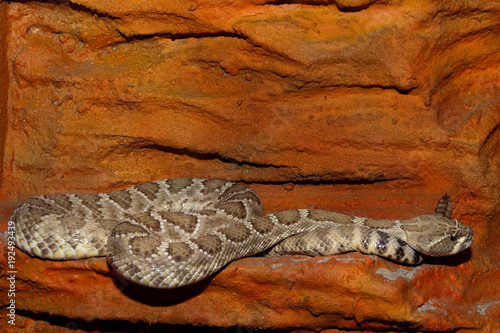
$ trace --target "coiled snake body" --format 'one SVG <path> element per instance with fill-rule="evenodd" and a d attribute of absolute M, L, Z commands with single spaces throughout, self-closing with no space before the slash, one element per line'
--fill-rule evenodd
<path fill-rule="evenodd" d="M 298 209 L 265 215 L 259 198 L 253 190 L 237 183 L 215 179 L 177 178 L 151 182 L 120 191 L 96 194 L 50 194 L 27 199 L 13 213 L 11 219 L 16 225 L 16 242 L 18 247 L 33 256 L 57 260 L 81 259 L 96 256 L 106 256 L 111 266 L 127 279 L 143 285 L 158 288 L 175 288 L 196 282 L 215 272 L 231 261 L 262 252 L 269 256 L 288 254 L 325 255 L 356 251 L 366 254 L 374 254 L 397 262 L 414 265 L 422 262 L 422 255 L 439 256 L 455 254 L 469 247 L 473 238 L 472 230 L 451 216 L 451 200 L 446 195 L 441 199 L 434 214 L 418 216 L 407 220 L 391 220 L 360 218 L 323 210 Z"/>

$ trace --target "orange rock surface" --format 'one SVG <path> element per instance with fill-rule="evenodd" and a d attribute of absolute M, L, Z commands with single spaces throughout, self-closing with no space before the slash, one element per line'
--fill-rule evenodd
<path fill-rule="evenodd" d="M 229 1 L 113 1 L 77 0 L 42 2 L 0 2 L 0 220 L 2 224 L 0 275 L 2 327 L 16 331 L 117 331 L 116 326 L 150 331 L 179 328 L 175 325 L 311 332 L 368 331 L 500 332 L 500 241 L 500 30 L 500 3 L 492 1 L 326 0 L 284 1 L 247 0 Z M 260 194 L 267 211 L 315 207 L 368 217 L 401 218 L 432 212 L 438 199 L 446 192 L 454 199 L 455 216 L 475 230 L 473 248 L 452 258 L 433 259 L 418 268 L 401 266 L 373 257 L 353 254 L 331 257 L 248 258 L 233 262 L 216 275 L 199 284 L 171 291 L 154 291 L 127 283 L 110 271 L 104 259 L 64 262 L 42 261 L 16 251 L 15 272 L 16 327 L 7 323 L 10 281 L 6 225 L 12 209 L 24 199 L 37 194 L 110 191 L 153 180 L 173 177 L 223 178 L 246 183 Z"/>

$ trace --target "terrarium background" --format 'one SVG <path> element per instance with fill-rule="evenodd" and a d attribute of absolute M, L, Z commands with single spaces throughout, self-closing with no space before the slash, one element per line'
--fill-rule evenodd
<path fill-rule="evenodd" d="M 39 327 L 62 327 L 76 317 L 77 329 L 88 329 L 89 320 L 205 325 L 223 327 L 238 325 L 270 329 L 410 329 L 480 331 L 495 330 L 500 312 L 498 285 L 500 188 L 500 4 L 496 1 L 185 1 L 81 1 L 16 1 L 0 3 L 0 114 L 1 174 L 0 203 L 2 222 L 7 222 L 12 209 L 26 197 L 53 192 L 99 192 L 119 189 L 143 182 L 170 177 L 210 177 L 245 182 L 260 194 L 267 211 L 300 208 L 319 208 L 370 217 L 401 218 L 432 212 L 438 199 L 446 192 L 454 199 L 455 215 L 475 230 L 473 249 L 455 258 L 435 260 L 434 265 L 410 269 L 375 258 L 353 254 L 326 259 L 322 258 L 245 259 L 232 264 L 205 284 L 182 291 L 160 292 L 153 305 L 113 278 L 103 259 L 69 263 L 43 262 L 20 253 L 17 259 L 19 322 L 33 332 Z M 3 275 L 0 286 L 7 286 Z"/>

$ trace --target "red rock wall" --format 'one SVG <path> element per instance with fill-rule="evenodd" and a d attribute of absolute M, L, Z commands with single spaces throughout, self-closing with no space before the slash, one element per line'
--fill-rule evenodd
<path fill-rule="evenodd" d="M 267 211 L 314 207 L 373 217 L 401 218 L 431 212 L 441 195 L 448 192 L 454 200 L 455 215 L 475 230 L 473 249 L 454 258 L 436 260 L 414 269 L 355 254 L 328 258 L 245 259 L 232 264 L 208 282 L 179 291 L 153 292 L 162 299 L 149 300 L 148 292 L 114 281 L 103 259 L 65 263 L 44 262 L 18 252 L 16 295 L 20 325 L 29 330 L 74 322 L 78 329 L 96 329 L 89 320 L 103 320 L 101 330 L 111 330 L 107 320 L 224 327 L 240 325 L 254 329 L 317 330 L 414 330 L 474 332 L 499 331 L 500 303 L 499 281 L 500 193 L 500 4 L 492 1 L 264 1 L 81 1 L 0 2 L 0 128 L 1 160 L 0 217 L 4 223 L 15 205 L 29 196 L 53 192 L 96 192 L 114 190 L 147 181 L 172 177 L 213 177 L 245 182 L 260 194 Z M 2 306 L 6 288 L 6 261 L 1 261 Z"/>

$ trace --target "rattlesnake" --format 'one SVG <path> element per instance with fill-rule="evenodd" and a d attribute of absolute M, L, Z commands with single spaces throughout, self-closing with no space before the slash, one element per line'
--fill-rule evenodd
<path fill-rule="evenodd" d="M 329 211 L 303 209 L 283 211 L 265 215 L 259 197 L 251 188 L 232 182 L 214 179 L 178 178 L 150 182 L 120 191 L 96 194 L 50 194 L 27 199 L 12 214 L 11 220 L 16 225 L 16 246 L 33 256 L 57 260 L 81 259 L 96 256 L 106 256 L 111 266 L 127 279 L 143 285 L 158 288 L 175 288 L 196 282 L 212 274 L 230 262 L 242 257 L 264 252 L 269 256 L 288 254 L 327 255 L 355 251 L 367 254 L 373 254 L 401 263 L 413 265 L 422 263 L 423 255 L 437 256 L 452 255 L 469 247 L 473 238 L 472 230 L 451 216 L 451 202 L 447 194 L 440 200 L 434 214 L 420 216 L 406 220 L 389 220 L 360 218 Z"/>

